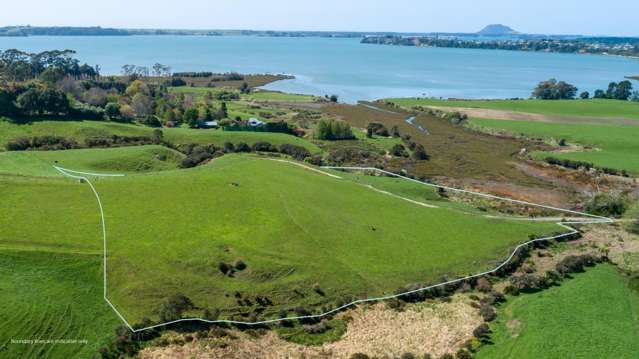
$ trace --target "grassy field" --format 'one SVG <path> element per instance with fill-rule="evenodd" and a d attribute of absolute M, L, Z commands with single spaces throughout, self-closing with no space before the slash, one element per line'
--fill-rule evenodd
<path fill-rule="evenodd" d="M 639 153 L 639 143 L 637 139 L 639 135 L 639 126 L 627 126 L 584 124 L 545 123 L 529 121 L 520 121 L 472 119 L 471 124 L 492 129 L 504 130 L 517 135 L 522 134 L 529 137 L 538 137 L 558 140 L 563 137 L 570 143 L 592 146 L 600 150 L 591 151 L 554 153 L 538 152 L 533 155 L 541 159 L 550 156 L 567 159 L 591 162 L 598 166 L 619 169 L 624 169 L 634 174 L 639 173 L 639 161 L 636 154 Z"/>
<path fill-rule="evenodd" d="M 566 281 L 560 286 L 538 293 L 509 298 L 507 303 L 499 310 L 498 320 L 493 326 L 493 344 L 482 347 L 476 357 L 480 359 L 505 358 L 620 358 L 636 358 L 639 351 L 639 283 L 635 283 L 634 290 L 628 285 L 628 279 L 619 274 L 614 266 L 608 265 L 600 265 L 584 273 L 575 275 L 574 279 Z"/>
<path fill-rule="evenodd" d="M 57 176 L 61 174 L 53 168 L 53 165 L 83 171 L 126 173 L 134 173 L 177 169 L 180 162 L 185 156 L 180 153 L 162 146 L 137 146 L 133 147 L 126 147 L 103 149 L 89 149 L 58 151 L 30 151 L 0 152 L 0 174 L 13 174 L 39 176 Z"/>
<path fill-rule="evenodd" d="M 548 101 L 540 100 L 474 100 L 454 101 L 434 99 L 410 98 L 399 98 L 387 100 L 404 107 L 425 106 L 436 106 L 481 108 L 499 110 L 535 113 L 547 115 L 601 117 L 639 119 L 639 102 L 622 101 L 601 99 Z"/>
<path fill-rule="evenodd" d="M 313 307 L 330 304 L 347 296 L 364 297 L 392 292 L 407 283 L 433 281 L 446 274 L 465 274 L 492 266 L 495 260 L 505 257 L 513 244 L 526 240 L 531 233 L 541 234 L 560 230 L 556 225 L 491 219 L 438 208 L 427 208 L 373 191 L 347 179 L 339 180 L 289 164 L 245 156 L 225 156 L 206 166 L 190 170 L 168 171 L 94 180 L 104 205 L 109 235 L 109 276 L 110 298 L 133 323 L 145 316 L 157 319 L 155 311 L 162 299 L 181 291 L 201 307 L 225 309 L 225 314 L 255 310 L 255 295 L 267 296 L 274 304 L 265 314 L 276 315 L 280 307 L 291 309 L 298 305 Z M 10 249 L 91 252 L 100 246 L 97 207 L 88 187 L 71 180 L 6 177 L 2 179 L 0 211 L 0 246 Z M 230 277 L 222 275 L 217 268 L 219 262 L 231 263 L 238 259 L 243 260 L 249 268 Z M 252 305 L 238 305 L 235 292 L 252 299 Z M 312 288 L 317 283 L 326 296 L 316 293 Z M 423 189 L 425 197 L 432 196 L 432 189 Z"/>
<path fill-rule="evenodd" d="M 54 135 L 72 138 L 82 144 L 86 138 L 94 136 L 108 136 L 112 135 L 129 136 L 151 136 L 153 128 L 132 124 L 125 124 L 101 121 L 39 121 L 28 124 L 15 124 L 0 120 L 0 147 L 5 147 L 6 143 L 19 137 L 26 137 L 48 135 Z M 280 133 L 238 132 L 227 132 L 220 130 L 200 130 L 184 128 L 162 128 L 165 139 L 176 144 L 190 143 L 207 144 L 214 144 L 218 146 L 223 146 L 225 142 L 239 143 L 244 142 L 251 144 L 261 141 L 267 141 L 277 146 L 285 143 L 299 145 L 307 148 L 312 152 L 316 152 L 320 149 L 308 141 L 294 136 Z"/>
<path fill-rule="evenodd" d="M 101 266 L 101 255 L 67 254 L 33 251 L 13 251 L 1 250 L 0 255 L 0 319 L 0 358 L 90 358 L 100 347 L 111 341 L 115 328 L 121 323 L 102 299 Z M 46 341 L 57 341 L 68 340 L 73 342 L 26 344 L 14 342 L 20 340 L 39 340 Z"/>
<path fill-rule="evenodd" d="M 256 101 L 270 101 L 293 102 L 312 102 L 317 98 L 310 95 L 292 94 L 279 92 L 267 91 L 256 91 L 249 94 L 243 96 L 244 99 Z"/>

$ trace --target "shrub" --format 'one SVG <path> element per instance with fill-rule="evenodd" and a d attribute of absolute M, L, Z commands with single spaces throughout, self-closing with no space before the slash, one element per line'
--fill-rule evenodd
<path fill-rule="evenodd" d="M 414 354 L 410 353 L 406 352 L 408 353 L 403 353 L 400 357 L 400 359 L 417 359 L 417 358 Z"/>
<path fill-rule="evenodd" d="M 473 334 L 476 338 L 483 342 L 484 342 L 490 339 L 489 338 L 491 332 L 490 327 L 485 323 L 480 324 L 475 330 L 474 328 Z"/>
<path fill-rule="evenodd" d="M 606 216 L 619 217 L 626 211 L 626 203 L 620 195 L 614 195 L 601 193 L 593 197 L 586 205 L 586 211 L 593 214 L 602 216 Z"/>
<path fill-rule="evenodd" d="M 294 145 L 288 144 L 282 144 L 279 149 L 279 152 L 285 154 L 289 155 L 296 160 L 301 161 L 309 157 L 311 157 L 311 153 L 305 148 L 301 146 Z"/>
<path fill-rule="evenodd" d="M 278 152 L 277 148 L 275 146 L 268 142 L 264 141 L 259 141 L 261 142 L 256 142 L 253 146 L 253 150 L 257 152 Z"/>
<path fill-rule="evenodd" d="M 234 143 L 226 142 L 224 144 L 224 152 L 229 153 L 231 153 L 235 151 L 235 146 L 232 144 Z"/>
<path fill-rule="evenodd" d="M 155 116 L 148 115 L 150 116 L 145 116 L 138 118 L 138 122 L 143 125 L 156 128 L 162 127 L 162 125 L 158 118 Z"/>
<path fill-rule="evenodd" d="M 233 269 L 232 266 L 231 266 L 224 262 L 219 262 L 218 265 L 218 269 L 222 274 L 227 275 Z"/>
<path fill-rule="evenodd" d="M 238 152 L 251 152 L 251 147 L 247 144 L 243 142 L 240 142 L 236 147 L 235 151 Z"/>
<path fill-rule="evenodd" d="M 185 86 L 188 84 L 181 78 L 172 78 L 170 81 L 170 86 L 175 87 L 180 87 Z"/>
<path fill-rule="evenodd" d="M 589 254 L 579 256 L 573 255 L 565 257 L 561 261 L 556 264 L 556 270 L 560 275 L 565 276 L 568 274 L 573 273 L 583 272 L 585 267 L 589 267 L 593 266 L 601 260 L 599 258 Z"/>
<path fill-rule="evenodd" d="M 23 151 L 29 149 L 31 145 L 29 139 L 24 137 L 22 137 L 8 142 L 6 146 L 7 150 L 10 151 Z"/>
<path fill-rule="evenodd" d="M 486 293 L 488 293 L 492 291 L 492 285 L 488 279 L 484 277 L 482 277 L 477 280 L 476 289 L 481 292 Z"/>
<path fill-rule="evenodd" d="M 235 269 L 239 271 L 245 270 L 247 267 L 246 263 L 239 259 L 233 263 L 234 270 Z"/>
<path fill-rule="evenodd" d="M 367 133 L 368 133 L 380 136 L 387 137 L 389 136 L 389 132 L 386 127 L 382 124 L 377 122 L 372 122 L 368 124 L 367 129 Z"/>
<path fill-rule="evenodd" d="M 472 355 L 469 350 L 465 348 L 462 348 L 457 351 L 456 356 L 455 354 L 456 359 L 472 359 Z"/>
<path fill-rule="evenodd" d="M 426 151 L 423 145 L 419 144 L 415 147 L 415 148 L 413 152 L 413 158 L 416 160 L 427 160 L 431 157 L 426 153 Z"/>
<path fill-rule="evenodd" d="M 184 311 L 189 310 L 194 308 L 194 304 L 192 302 L 189 298 L 182 294 L 178 293 L 173 295 L 163 302 L 159 310 L 159 314 L 161 321 L 166 322 L 175 320 L 180 319 Z"/>
<path fill-rule="evenodd" d="M 511 277 L 510 282 L 509 291 L 511 294 L 526 293 L 530 293 L 539 291 L 547 287 L 546 279 L 539 276 L 531 274 L 524 274 L 520 275 Z"/>
<path fill-rule="evenodd" d="M 494 308 L 490 305 L 485 304 L 487 305 L 482 305 L 480 308 L 480 314 L 484 320 L 484 321 L 488 322 L 493 321 L 496 317 L 496 312 Z"/>
<path fill-rule="evenodd" d="M 393 156 L 400 157 L 409 157 L 409 154 L 406 149 L 402 144 L 395 144 L 391 149 L 391 151 L 390 151 Z"/>

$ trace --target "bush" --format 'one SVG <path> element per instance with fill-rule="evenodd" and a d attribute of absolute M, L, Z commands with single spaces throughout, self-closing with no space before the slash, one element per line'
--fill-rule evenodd
<path fill-rule="evenodd" d="M 251 152 L 251 147 L 247 144 L 243 142 L 241 142 L 236 146 L 235 151 L 238 152 Z"/>
<path fill-rule="evenodd" d="M 138 118 L 138 122 L 143 125 L 156 128 L 162 127 L 162 124 L 156 116 L 146 116 Z"/>
<path fill-rule="evenodd" d="M 474 328 L 473 334 L 477 339 L 483 342 L 489 341 L 489 337 L 491 333 L 490 327 L 485 323 L 480 324 L 475 330 Z"/>
<path fill-rule="evenodd" d="M 485 277 L 481 277 L 477 280 L 476 289 L 479 291 L 484 293 L 488 293 L 492 291 L 492 285 L 490 281 L 486 278 Z"/>
<path fill-rule="evenodd" d="M 233 264 L 234 269 L 238 271 L 242 271 L 246 269 L 247 267 L 246 263 L 239 259 L 238 258 Z"/>
<path fill-rule="evenodd" d="M 194 308 L 194 304 L 192 302 L 189 298 L 182 294 L 178 293 L 173 295 L 163 302 L 160 307 L 159 311 L 159 315 L 162 322 L 174 321 L 181 318 L 184 311 L 189 310 Z"/>
<path fill-rule="evenodd" d="M 399 157 L 409 157 L 409 154 L 406 149 L 402 144 L 395 144 L 391 149 L 390 153 L 394 156 Z"/>
<path fill-rule="evenodd" d="M 309 157 L 311 157 L 311 153 L 305 148 L 301 146 L 294 145 L 288 144 L 282 144 L 279 149 L 279 152 L 284 154 L 289 155 L 296 160 L 301 161 Z"/>
<path fill-rule="evenodd" d="M 536 275 L 530 274 L 523 274 L 511 277 L 510 282 L 508 289 L 509 294 L 530 293 L 537 292 L 548 287 L 545 278 Z"/>
<path fill-rule="evenodd" d="M 351 126 L 347 123 L 343 121 L 335 120 L 327 120 L 323 119 L 318 123 L 315 134 L 315 138 L 322 140 L 349 140 L 356 139 L 352 132 Z"/>
<path fill-rule="evenodd" d="M 586 205 L 586 211 L 592 214 L 603 216 L 621 217 L 626 210 L 626 204 L 624 200 L 618 195 L 614 195 L 601 193 L 593 197 Z"/>
<path fill-rule="evenodd" d="M 589 267 L 593 266 L 597 263 L 600 262 L 600 258 L 588 254 L 577 256 L 574 255 L 568 256 L 563 259 L 558 263 L 557 263 L 555 268 L 558 273 L 563 276 L 573 273 L 583 272 L 585 267 Z"/>
<path fill-rule="evenodd" d="M 376 122 L 372 122 L 368 124 L 367 129 L 367 133 L 385 137 L 387 137 L 390 135 L 388 130 L 387 129 L 383 124 Z"/>
<path fill-rule="evenodd" d="M 278 152 L 278 150 L 275 146 L 268 142 L 264 141 L 259 141 L 261 142 L 256 142 L 253 146 L 253 151 L 260 152 Z"/>
<path fill-rule="evenodd" d="M 235 147 L 233 143 L 227 142 L 225 142 L 224 145 L 224 152 L 229 153 L 231 153 L 235 151 Z"/>
<path fill-rule="evenodd" d="M 16 139 L 7 143 L 6 147 L 8 151 L 20 151 L 32 149 L 35 150 L 63 150 L 79 148 L 80 147 L 74 139 L 69 139 L 59 136 L 44 135 L 46 136 L 37 136 L 30 138 L 24 138 L 24 137 Z"/>
<path fill-rule="evenodd" d="M 175 87 L 180 87 L 185 86 L 188 84 L 181 78 L 172 78 L 170 81 L 170 86 Z"/>
<path fill-rule="evenodd" d="M 428 160 L 431 158 L 430 157 L 427 153 L 423 145 L 419 144 L 415 147 L 415 148 L 413 152 L 413 159 L 418 160 Z"/>
<path fill-rule="evenodd" d="M 494 308 L 490 305 L 485 304 L 487 305 L 482 305 L 480 308 L 480 314 L 484 320 L 484 321 L 489 322 L 493 321 L 496 317 L 496 312 Z"/>

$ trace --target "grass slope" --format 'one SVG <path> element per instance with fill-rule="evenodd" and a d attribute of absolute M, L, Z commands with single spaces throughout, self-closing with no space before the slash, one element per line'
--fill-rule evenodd
<path fill-rule="evenodd" d="M 456 107 L 479 108 L 522 112 L 535 113 L 547 115 L 577 116 L 594 117 L 603 117 L 637 119 L 639 120 L 639 102 L 600 99 L 580 100 L 476 100 L 453 101 L 434 99 L 412 98 L 397 98 L 387 100 L 404 107 L 423 106 L 439 106 Z"/>
<path fill-rule="evenodd" d="M 0 254 L 0 318 L 0 358 L 88 358 L 97 352 L 98 348 L 110 341 L 115 328 L 120 324 L 119 320 L 104 301 L 102 295 L 101 256 L 97 255 L 55 254 L 46 252 L 28 251 L 23 252 L 2 250 Z M 87 342 L 25 344 L 17 343 L 11 340 L 72 340 Z"/>
<path fill-rule="evenodd" d="M 0 120 L 0 147 L 4 147 L 6 143 L 19 137 L 26 137 L 48 135 L 54 135 L 72 138 L 82 144 L 87 137 L 116 135 L 125 136 L 151 136 L 153 129 L 145 126 L 99 121 L 38 121 L 27 124 L 16 124 Z M 261 141 L 267 141 L 277 146 L 287 143 L 305 147 L 312 152 L 320 151 L 317 147 L 308 141 L 291 135 L 276 133 L 238 132 L 227 132 L 220 130 L 199 130 L 183 128 L 163 128 L 165 139 L 177 144 L 187 143 L 210 144 L 221 146 L 226 142 L 238 143 L 243 142 L 250 144 Z"/>
<path fill-rule="evenodd" d="M 514 134 L 523 134 L 530 137 L 554 138 L 556 140 L 564 138 L 569 142 L 592 146 L 601 150 L 595 151 L 557 153 L 538 152 L 534 155 L 538 158 L 544 158 L 550 156 L 567 159 L 591 162 L 599 166 L 626 170 L 633 173 L 639 173 L 639 161 L 636 155 L 639 151 L 639 143 L 637 139 L 639 135 L 639 126 L 623 126 L 588 124 L 577 124 L 545 123 L 529 121 L 511 121 L 503 120 L 471 119 L 472 124 L 487 128 L 505 130 Z"/>
<path fill-rule="evenodd" d="M 499 311 L 498 321 L 493 326 L 493 345 L 487 345 L 480 350 L 476 357 L 480 359 L 503 358 L 621 358 L 636 358 L 639 351 L 639 292 L 630 288 L 626 278 L 622 277 L 612 265 L 600 265 L 565 282 L 560 286 L 538 293 L 511 298 Z"/>
<path fill-rule="evenodd" d="M 201 307 L 227 309 L 226 314 L 251 310 L 255 304 L 239 306 L 232 294 L 237 291 L 250 296 L 268 296 L 276 305 L 267 309 L 266 314 L 275 315 L 279 307 L 293 308 L 298 305 L 314 306 L 333 303 L 344 296 L 364 297 L 388 293 L 405 284 L 439 279 L 443 274 L 465 274 L 494 265 L 494 260 L 503 258 L 513 244 L 527 239 L 529 234 L 560 230 L 556 225 L 491 219 L 440 209 L 426 208 L 379 193 L 347 180 L 337 180 L 293 165 L 245 156 L 225 156 L 206 166 L 190 170 L 137 175 L 118 179 L 100 179 L 95 181 L 106 211 L 109 240 L 109 276 L 110 298 L 133 323 L 145 316 L 155 317 L 155 310 L 165 297 L 181 291 Z M 97 240 L 96 217 L 87 216 L 87 207 L 96 208 L 87 186 L 69 181 L 14 185 L 15 189 L 8 193 L 8 205 L 0 207 L 0 213 L 12 212 L 11 224 L 14 240 L 12 246 L 54 246 L 36 229 L 19 231 L 34 220 L 26 214 L 34 205 L 44 209 L 51 223 L 66 222 L 58 231 L 65 231 L 65 225 L 74 227 L 72 236 L 57 238 L 54 245 L 79 250 L 78 243 Z M 241 258 L 249 267 L 232 278 L 223 276 L 216 268 L 220 261 L 230 263 Z M 62 198 L 78 207 L 63 210 L 52 197 Z M 327 295 L 321 296 L 311 289 L 316 282 Z M 45 243 L 33 243 L 33 237 L 40 238 Z M 15 199 L 27 198 L 28 193 L 32 194 L 29 201 Z"/>
<path fill-rule="evenodd" d="M 183 154 L 162 146 L 137 146 L 133 147 L 126 147 L 103 149 L 89 149 L 58 151 L 32 151 L 0 152 L 0 173 L 11 174 L 43 176 L 58 176 L 59 172 L 54 169 L 53 165 L 81 171 L 129 173 L 133 173 L 177 169 L 180 161 L 184 158 Z"/>

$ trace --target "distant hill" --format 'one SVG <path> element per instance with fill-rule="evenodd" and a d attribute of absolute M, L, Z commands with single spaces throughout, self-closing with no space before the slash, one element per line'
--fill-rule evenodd
<path fill-rule="evenodd" d="M 477 33 L 478 35 L 491 36 L 514 35 L 518 34 L 520 33 L 511 28 L 507 26 L 500 24 L 492 24 L 487 26 Z"/>

